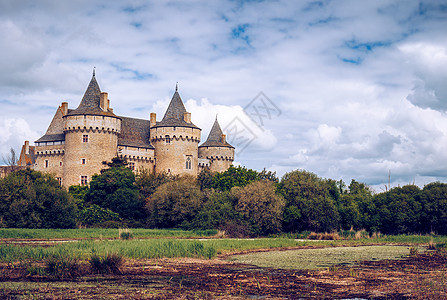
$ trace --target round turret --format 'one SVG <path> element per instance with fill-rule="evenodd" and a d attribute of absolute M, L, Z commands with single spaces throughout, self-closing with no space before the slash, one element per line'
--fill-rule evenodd
<path fill-rule="evenodd" d="M 151 122 L 150 133 L 151 143 L 155 148 L 155 153 L 156 161 L 155 168 L 156 172 L 166 172 L 175 175 L 186 174 L 196 176 L 198 173 L 198 145 L 200 141 L 201 129 L 191 122 L 191 114 L 187 112 L 176 87 L 175 93 L 161 122 L 156 122 L 156 118 L 155 114 L 151 114 Z"/>
<path fill-rule="evenodd" d="M 211 130 L 207 140 L 198 148 L 199 159 L 204 160 L 204 166 L 208 167 L 211 172 L 222 172 L 227 170 L 231 166 L 234 159 L 234 147 L 227 143 L 225 133 L 224 135 L 222 131 L 216 117 L 216 119 Z"/>
<path fill-rule="evenodd" d="M 65 149 L 64 170 L 64 185 L 67 186 L 81 184 L 87 184 L 93 175 L 103 168 L 102 161 L 109 161 L 117 155 L 117 150 L 118 136 L 121 130 L 121 119 L 115 115 L 109 107 L 109 102 L 107 93 L 101 93 L 94 74 L 90 83 L 78 108 L 67 113 L 64 117 Z"/>

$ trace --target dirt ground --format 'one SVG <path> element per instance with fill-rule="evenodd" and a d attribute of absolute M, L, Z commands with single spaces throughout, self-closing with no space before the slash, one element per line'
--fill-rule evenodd
<path fill-rule="evenodd" d="M 287 270 L 259 267 L 234 263 L 225 260 L 223 256 L 212 260 L 188 259 L 126 260 L 119 275 L 97 275 L 85 273 L 75 278 L 63 279 L 37 275 L 29 275 L 24 264 L 0 264 L 0 299 L 447 299 L 447 255 L 434 252 L 426 252 L 406 259 L 365 262 L 355 266 L 338 266 L 323 270 Z"/>

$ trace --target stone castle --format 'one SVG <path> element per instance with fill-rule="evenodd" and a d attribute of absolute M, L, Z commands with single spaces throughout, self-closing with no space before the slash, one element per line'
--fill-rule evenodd
<path fill-rule="evenodd" d="M 68 109 L 68 102 L 63 102 L 58 108 L 44 136 L 35 141 L 35 146 L 30 146 L 28 141 L 23 145 L 18 164 L 22 166 L 28 166 L 40 171 L 54 174 L 61 184 L 66 187 L 73 185 L 87 185 L 94 174 L 99 174 L 100 170 L 104 168 L 103 161 L 110 161 L 114 157 L 119 156 L 127 159 L 128 167 L 136 172 L 141 169 L 145 169 L 157 172 L 165 172 L 175 175 L 182 175 L 186 174 L 197 176 L 201 169 L 206 168 L 213 172 L 226 171 L 234 160 L 234 147 L 227 143 L 224 135 L 216 118 L 208 137 L 206 141 L 199 146 L 201 135 L 201 129 L 191 122 L 191 113 L 187 112 L 177 88 L 161 121 L 156 121 L 156 113 L 151 113 L 149 120 L 126 117 L 116 115 L 110 105 L 107 92 L 101 92 L 94 73 L 79 106 L 75 109 Z"/>

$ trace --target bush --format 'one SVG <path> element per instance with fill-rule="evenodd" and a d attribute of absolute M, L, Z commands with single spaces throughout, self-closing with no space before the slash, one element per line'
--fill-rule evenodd
<path fill-rule="evenodd" d="M 123 263 L 123 258 L 121 255 L 115 254 L 107 254 L 103 257 L 101 257 L 95 254 L 96 255 L 92 255 L 89 261 L 91 269 L 93 273 L 102 274 L 121 274 L 121 273 L 120 269 Z"/>
<path fill-rule="evenodd" d="M 125 228 L 127 229 L 119 229 L 119 238 L 125 240 L 132 239 L 132 234 L 129 230 L 129 229 Z"/>
<path fill-rule="evenodd" d="M 68 278 L 72 278 L 76 277 L 80 275 L 80 269 L 77 260 L 73 258 L 65 257 L 64 258 L 58 257 L 51 257 L 45 260 L 45 269 L 48 274 L 52 276 L 56 277 L 60 279 Z"/>

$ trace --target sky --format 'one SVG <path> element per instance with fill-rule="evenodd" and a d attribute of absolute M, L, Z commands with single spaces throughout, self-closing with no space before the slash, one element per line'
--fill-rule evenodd
<path fill-rule="evenodd" d="M 58 106 L 66 100 L 72 110 L 77 107 L 88 85 L 94 67 L 101 90 L 108 93 L 116 115 L 148 119 L 152 111 L 160 121 L 178 84 L 179 92 L 195 124 L 202 128 L 202 141 L 205 141 L 216 115 L 229 143 L 236 147 L 235 164 L 258 170 L 276 171 L 278 176 L 297 169 L 307 170 L 323 177 L 350 183 L 352 179 L 368 184 L 380 193 L 390 181 L 391 187 L 413 183 L 421 186 L 434 181 L 447 182 L 447 1 L 438 0 L 360 1 L 353 0 L 319 1 L 112 1 L 105 0 L 49 1 L 1 0 L 0 5 L 0 152 L 4 158 L 12 146 L 18 153 L 25 140 L 35 141 L 44 134 Z"/>

